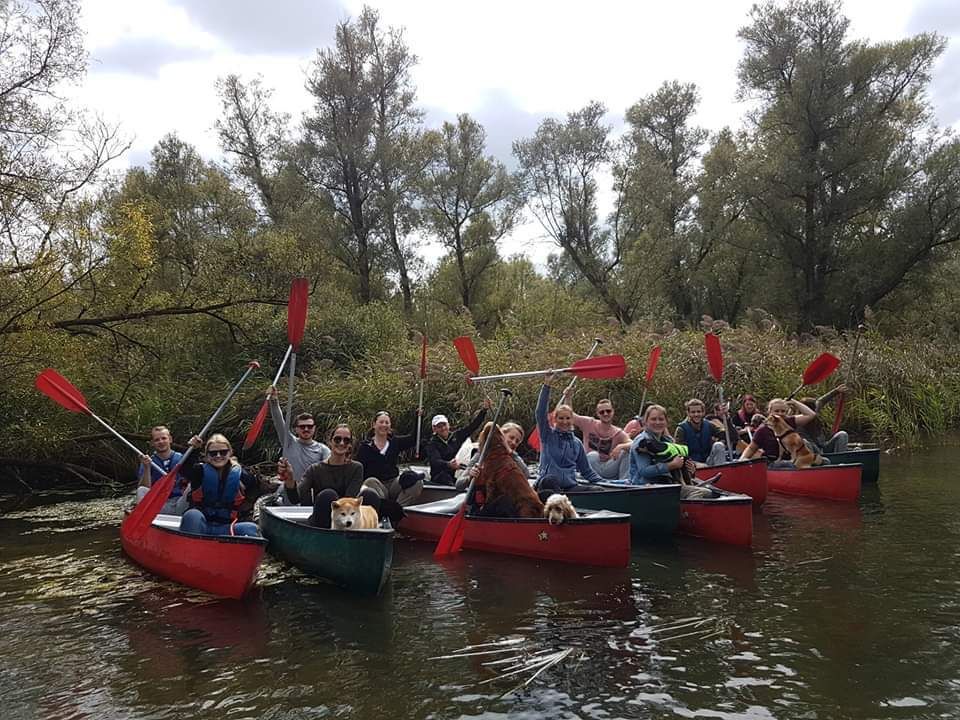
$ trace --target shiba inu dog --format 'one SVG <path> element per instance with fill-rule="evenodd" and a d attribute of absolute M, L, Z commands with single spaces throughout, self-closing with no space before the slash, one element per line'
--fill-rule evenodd
<path fill-rule="evenodd" d="M 549 496 L 544 505 L 543 514 L 550 525 L 561 525 L 565 520 L 578 517 L 577 513 L 568 497 L 563 494 L 556 493 Z"/>
<path fill-rule="evenodd" d="M 379 516 L 374 508 L 363 504 L 363 497 L 347 497 L 338 499 L 331 504 L 331 527 L 336 530 L 351 530 L 374 529 L 379 526 Z"/>

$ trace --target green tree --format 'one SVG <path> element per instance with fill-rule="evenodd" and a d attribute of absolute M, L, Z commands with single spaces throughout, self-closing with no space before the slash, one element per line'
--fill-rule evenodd
<path fill-rule="evenodd" d="M 960 239 L 960 223 L 956 142 L 940 136 L 934 127 L 925 93 L 933 64 L 944 48 L 944 39 L 931 33 L 893 42 L 874 44 L 848 39 L 849 23 L 836 0 L 793 0 L 783 5 L 768 2 L 751 10 L 750 23 L 738 32 L 746 47 L 739 68 L 741 94 L 760 103 L 751 115 L 752 135 L 749 155 L 744 164 L 742 189 L 750 218 L 760 225 L 772 245 L 768 252 L 784 264 L 800 325 L 849 323 L 861 314 L 863 307 L 885 297 L 911 274 L 924 271 L 937 256 L 938 249 Z"/>

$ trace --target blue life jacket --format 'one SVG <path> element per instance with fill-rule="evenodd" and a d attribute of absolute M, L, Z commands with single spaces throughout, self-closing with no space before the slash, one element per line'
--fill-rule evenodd
<path fill-rule="evenodd" d="M 713 442 L 713 426 L 708 422 L 704 420 L 701 425 L 699 432 L 695 430 L 689 420 L 685 420 L 680 425 L 683 429 L 684 442 L 689 447 L 689 457 L 698 462 L 704 463 L 709 455 Z"/>
<path fill-rule="evenodd" d="M 232 466 L 228 473 L 225 481 L 221 483 L 219 471 L 209 464 L 203 463 L 203 475 L 201 487 L 192 494 L 194 504 L 202 511 L 208 522 L 227 524 L 237 519 L 238 509 L 245 499 L 241 481 L 242 468 L 237 465 Z"/>
<path fill-rule="evenodd" d="M 182 457 L 182 453 L 173 451 L 168 459 L 162 459 L 155 452 L 150 456 L 153 463 L 164 469 L 162 474 L 155 467 L 150 466 L 151 480 L 151 484 L 157 482 L 177 464 Z M 171 490 L 170 497 L 179 497 L 183 491 L 183 486 L 182 477 L 178 476 Z M 143 472 L 141 465 L 140 476 Z"/>

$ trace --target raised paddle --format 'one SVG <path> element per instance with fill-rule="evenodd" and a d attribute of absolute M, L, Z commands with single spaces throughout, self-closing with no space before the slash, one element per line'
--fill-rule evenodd
<path fill-rule="evenodd" d="M 290 296 L 288 304 L 288 335 L 289 343 L 292 347 L 292 352 L 290 357 L 286 424 L 291 422 L 292 411 L 293 407 L 296 359 L 304 334 L 308 302 L 309 287 L 307 278 L 294 278 L 291 285 Z"/>
<path fill-rule="evenodd" d="M 179 470 L 186 462 L 194 448 L 190 445 L 175 467 L 160 480 L 152 485 L 148 493 L 135 507 L 123 522 L 124 526 L 132 537 L 141 537 L 148 529 L 168 498 Z M 245 371 L 239 380 L 233 387 L 197 435 L 203 438 L 220 415 L 230 400 L 236 393 L 252 372 L 260 367 L 258 361 L 250 361 Z"/>
<path fill-rule="evenodd" d="M 258 437 L 262 429 L 267 414 L 269 409 L 269 398 L 265 399 L 253 421 L 249 430 L 245 437 L 242 449 L 247 450 L 252 446 Z M 273 381 L 273 387 L 278 382 L 292 351 L 292 345 L 288 345 L 287 350 Z"/>
<path fill-rule="evenodd" d="M 469 378 L 470 382 L 483 382 L 503 379 L 533 377 L 554 373 L 570 373 L 582 378 L 595 379 L 623 378 L 627 370 L 625 360 L 622 355 L 608 355 L 581 360 L 568 367 L 542 370 L 507 373 Z"/>
<path fill-rule="evenodd" d="M 421 448 L 421 438 L 424 391 L 427 367 L 427 340 L 426 331 L 424 331 L 422 338 L 421 356 L 420 363 L 420 376 L 419 399 L 417 415 L 418 419 L 416 437 L 416 452 L 417 458 L 420 458 Z"/>
<path fill-rule="evenodd" d="M 642 417 L 644 410 L 645 401 L 648 389 L 660 360 L 662 352 L 661 346 L 655 346 L 651 351 L 648 359 L 648 363 L 638 417 Z"/>
<path fill-rule="evenodd" d="M 442 533 L 434 552 L 434 558 L 441 558 L 460 551 L 463 541 L 466 507 L 475 485 L 476 475 L 471 480 L 463 500 L 456 514 L 449 520 Z M 492 424 L 476 462 L 477 468 L 481 465 L 487 453 L 493 433 L 497 428 L 497 422 L 506 399 L 512 392 L 504 387 L 501 391 L 501 397 L 499 401 L 492 420 Z"/>
<path fill-rule="evenodd" d="M 705 348 L 710 372 L 716 383 L 718 388 L 719 401 L 722 407 L 724 401 L 722 383 L 723 365 L 724 367 L 721 343 L 718 336 L 712 333 L 705 333 Z M 728 453 L 732 456 L 733 452 L 733 447 L 726 415 L 723 419 L 725 436 Z"/>
<path fill-rule="evenodd" d="M 535 426 L 527 441 L 528 445 L 538 452 L 541 450 L 541 445 L 538 428 Z M 573 389 L 578 378 L 577 375 L 571 379 L 561 395 L 561 402 Z M 594 343 L 592 347 L 585 357 L 587 359 L 591 358 L 599 346 L 603 341 L 599 338 L 595 338 Z M 555 412 L 551 412 L 548 420 L 552 423 Z"/>
<path fill-rule="evenodd" d="M 841 392 L 836 402 L 834 422 L 832 428 L 832 435 L 836 435 L 840 428 L 845 404 L 845 393 Z M 847 375 L 847 381 L 851 378 L 858 359 L 858 350 L 861 334 L 865 326 L 860 323 L 857 328 L 857 332 L 850 369 Z"/>
<path fill-rule="evenodd" d="M 822 353 L 810 363 L 803 373 L 801 384 L 788 396 L 787 400 L 791 400 L 803 387 L 820 383 L 832 374 L 840 364 L 840 360 L 835 356 L 829 353 Z"/>
<path fill-rule="evenodd" d="M 478 375 L 480 366 L 479 361 L 473 341 L 470 337 L 465 335 L 455 338 L 453 342 L 461 360 L 465 366 L 473 375 Z"/>

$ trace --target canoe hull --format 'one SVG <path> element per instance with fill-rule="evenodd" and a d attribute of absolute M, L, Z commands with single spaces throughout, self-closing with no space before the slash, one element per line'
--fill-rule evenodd
<path fill-rule="evenodd" d="M 861 482 L 866 483 L 875 483 L 879 481 L 880 459 L 880 448 L 871 449 L 855 449 L 840 453 L 829 453 L 824 455 L 833 465 L 844 464 L 862 464 Z"/>
<path fill-rule="evenodd" d="M 598 511 L 576 519 L 569 520 L 558 526 L 549 525 L 545 519 L 464 517 L 463 549 L 514 555 L 536 559 L 597 566 L 624 567 L 628 564 L 630 555 L 630 517 L 624 514 Z M 399 523 L 398 529 L 407 536 L 436 542 L 459 505 L 463 494 L 453 498 L 405 508 L 406 517 Z"/>
<path fill-rule="evenodd" d="M 861 466 L 857 464 L 850 465 L 824 465 L 803 469 L 767 468 L 768 486 L 771 491 L 785 494 L 848 502 L 856 502 L 859 496 L 861 484 Z"/>
<path fill-rule="evenodd" d="M 341 531 L 314 527 L 303 523 L 312 513 L 311 507 L 264 507 L 261 511 L 260 526 L 264 536 L 269 542 L 269 551 L 309 574 L 351 591 L 374 595 L 380 593 L 388 580 L 392 566 L 394 530 L 387 529 Z"/>
<path fill-rule="evenodd" d="M 256 579 L 257 569 L 265 551 L 267 543 L 262 537 L 201 536 L 183 533 L 178 530 L 180 517 L 159 515 L 152 526 L 139 537 L 135 536 L 125 522 L 121 526 L 121 541 L 124 552 L 135 562 L 156 575 L 222 597 L 239 599 L 248 591 Z"/>
<path fill-rule="evenodd" d="M 683 499 L 680 504 L 681 508 L 679 530 L 681 534 L 687 535 L 718 543 L 747 547 L 752 544 L 753 532 L 753 510 L 754 500 L 743 494 L 726 494 L 718 498 L 692 499 Z"/>
<path fill-rule="evenodd" d="M 698 479 L 706 480 L 714 476 L 719 472 L 721 476 L 715 483 L 715 487 L 729 492 L 746 495 L 752 498 L 755 507 L 760 508 L 766 500 L 768 489 L 767 464 L 764 458 L 756 458 L 748 461 L 725 463 L 715 466 L 698 469 L 695 474 Z"/>
<path fill-rule="evenodd" d="M 671 536 L 677 531 L 680 520 L 680 486 L 676 484 L 651 484 L 634 486 L 614 483 L 598 483 L 602 489 L 571 492 L 568 496 L 577 508 L 612 511 L 629 515 L 631 530 L 636 534 L 650 537 Z"/>

